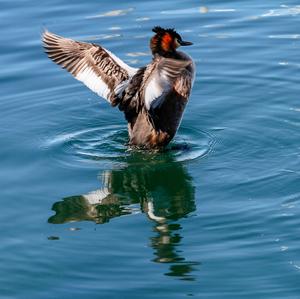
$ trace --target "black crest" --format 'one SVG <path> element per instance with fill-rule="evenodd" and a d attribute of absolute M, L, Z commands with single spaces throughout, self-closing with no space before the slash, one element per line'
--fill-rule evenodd
<path fill-rule="evenodd" d="M 176 36 L 177 35 L 179 34 L 173 29 L 175 28 L 171 28 L 165 29 L 159 26 L 155 26 L 152 30 L 153 32 L 158 34 L 161 35 L 165 33 L 169 33 Z"/>

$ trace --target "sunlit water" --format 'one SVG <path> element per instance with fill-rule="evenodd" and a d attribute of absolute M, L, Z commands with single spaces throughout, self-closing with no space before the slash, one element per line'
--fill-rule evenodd
<path fill-rule="evenodd" d="M 296 1 L 122 1 L 14 1 L 2 0 L 0 14 L 0 32 L 1 140 L 0 155 L 1 159 L 0 298 L 131 298 L 185 298 L 191 296 L 198 298 L 300 298 L 300 145 L 299 141 L 300 117 L 300 4 Z M 62 35 L 101 44 L 135 67 L 148 63 L 151 58 L 148 47 L 151 29 L 155 25 L 177 28 L 184 38 L 194 42 L 194 46 L 185 49 L 195 60 L 197 67 L 195 85 L 178 134 L 168 149 L 160 153 L 139 151 L 128 148 L 126 126 L 122 115 L 50 61 L 43 52 L 39 38 L 44 28 Z"/>

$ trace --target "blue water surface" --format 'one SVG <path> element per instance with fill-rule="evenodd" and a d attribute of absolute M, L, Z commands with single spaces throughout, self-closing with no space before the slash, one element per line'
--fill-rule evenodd
<path fill-rule="evenodd" d="M 78 298 L 222 298 L 300 298 L 300 134 L 300 8 L 299 1 L 284 0 L 174 1 L 68 1 L 2 0 L 0 14 L 0 81 L 1 99 L 0 122 L 1 196 L 0 227 L 0 299 Z M 185 49 L 195 60 L 197 72 L 193 91 L 180 128 L 170 148 L 162 153 L 144 152 L 128 149 L 126 125 L 123 115 L 49 60 L 42 49 L 40 37 L 45 28 L 63 36 L 100 44 L 109 49 L 131 66 L 140 67 L 150 62 L 149 39 L 152 35 L 151 28 L 157 25 L 176 28 L 184 39 L 192 41 L 195 45 Z"/>

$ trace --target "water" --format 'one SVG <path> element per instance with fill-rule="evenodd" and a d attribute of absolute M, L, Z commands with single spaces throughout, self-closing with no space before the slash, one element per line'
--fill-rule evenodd
<path fill-rule="evenodd" d="M 187 298 L 300 298 L 300 219 L 300 160 L 299 129 L 300 123 L 299 85 L 300 9 L 298 1 L 129 1 L 117 3 L 110 1 L 21 1 L 2 0 L 0 15 L 1 148 L 0 287 L 0 298 Z M 100 43 L 136 68 L 150 61 L 148 45 L 151 29 L 155 25 L 177 28 L 184 38 L 194 42 L 194 46 L 184 49 L 194 58 L 197 65 L 197 75 L 192 95 L 179 131 L 170 149 L 162 153 L 145 153 L 128 149 L 126 127 L 123 116 L 51 62 L 41 48 L 40 35 L 44 28 L 68 37 Z"/>

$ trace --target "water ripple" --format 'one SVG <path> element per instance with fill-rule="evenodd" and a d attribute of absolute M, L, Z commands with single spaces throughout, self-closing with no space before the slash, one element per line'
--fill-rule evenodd
<path fill-rule="evenodd" d="M 104 13 L 90 16 L 87 16 L 86 19 L 90 19 L 106 17 L 114 17 L 121 16 L 125 15 L 134 10 L 133 8 L 130 8 L 126 9 L 121 9 L 109 11 Z"/>
<path fill-rule="evenodd" d="M 82 130 L 64 131 L 54 136 L 50 137 L 43 143 L 42 147 L 52 152 L 52 156 L 63 164 L 68 164 L 75 161 L 83 163 L 94 161 L 107 161 L 121 163 L 126 161 L 126 157 L 136 152 L 158 153 L 151 151 L 140 150 L 128 147 L 128 136 L 126 128 L 122 125 L 108 125 L 101 127 L 90 127 Z M 192 130 L 189 128 L 182 128 L 174 140 L 163 152 L 172 152 L 176 161 L 190 161 L 208 155 L 212 149 L 215 142 L 214 136 L 207 132 L 199 130 Z"/>
<path fill-rule="evenodd" d="M 300 14 L 300 6 L 295 6 L 293 7 L 282 7 L 278 9 L 274 9 L 270 10 L 266 13 L 261 16 L 263 17 L 269 17 L 286 16 L 294 16 Z"/>

